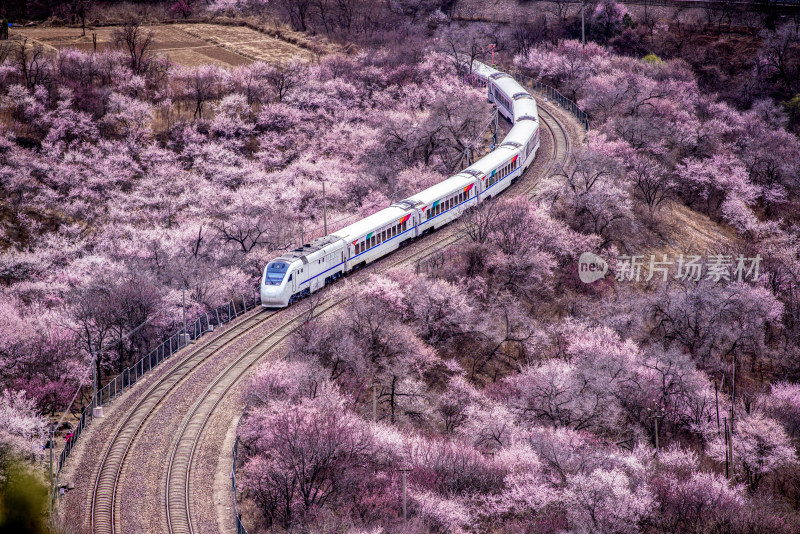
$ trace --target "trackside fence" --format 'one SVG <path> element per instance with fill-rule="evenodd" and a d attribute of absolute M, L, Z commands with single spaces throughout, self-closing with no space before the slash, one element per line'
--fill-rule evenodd
<path fill-rule="evenodd" d="M 233 454 L 231 477 L 233 494 L 234 512 L 236 524 L 237 534 L 248 534 L 248 533 L 242 522 L 240 514 L 238 510 L 238 503 L 236 481 L 235 475 L 236 471 L 237 461 L 238 445 L 239 441 L 237 436 L 233 449 Z"/>
<path fill-rule="evenodd" d="M 521 73 L 511 71 L 495 67 L 513 76 L 519 83 L 537 93 L 547 101 L 555 104 L 574 115 L 580 124 L 584 126 L 586 131 L 590 131 L 588 114 L 584 111 L 573 101 L 565 96 L 556 89 L 550 86 Z"/>
<path fill-rule="evenodd" d="M 170 335 L 154 349 L 145 355 L 106 384 L 94 395 L 90 404 L 82 408 L 79 420 L 51 468 L 53 475 L 53 483 L 51 495 L 51 510 L 56 497 L 61 490 L 58 481 L 62 469 L 71 452 L 79 440 L 84 429 L 89 425 L 93 418 L 94 409 L 105 405 L 132 387 L 151 370 L 206 333 L 235 319 L 260 304 L 260 296 L 257 290 L 232 299 L 227 303 L 205 313 Z M 51 430 L 49 446 L 53 448 L 55 439 Z"/>

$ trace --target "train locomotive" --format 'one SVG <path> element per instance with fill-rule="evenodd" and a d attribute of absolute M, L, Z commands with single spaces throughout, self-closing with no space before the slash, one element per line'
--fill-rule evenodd
<path fill-rule="evenodd" d="M 486 87 L 489 101 L 495 103 L 499 112 L 514 125 L 501 143 L 491 152 L 454 176 L 331 234 L 314 240 L 269 262 L 262 273 L 260 294 L 263 307 L 285 307 L 331 283 L 343 276 L 389 254 L 401 246 L 458 218 L 465 210 L 499 194 L 523 175 L 535 157 L 540 143 L 539 121 L 536 102 L 527 90 L 508 74 L 475 61 L 472 78 Z"/>

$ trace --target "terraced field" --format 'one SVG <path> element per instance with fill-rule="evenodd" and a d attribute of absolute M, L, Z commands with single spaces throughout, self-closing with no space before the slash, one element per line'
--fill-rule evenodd
<path fill-rule="evenodd" d="M 187 66 L 195 66 L 208 63 L 224 66 L 237 66 L 259 60 L 278 65 L 284 64 L 295 58 L 307 61 L 312 60 L 316 54 L 307 48 L 279 39 L 245 26 L 233 26 L 218 24 L 188 23 L 149 26 L 144 29 L 154 31 L 153 50 L 168 55 L 174 62 Z M 9 36 L 20 36 L 42 45 L 51 51 L 67 48 L 74 48 L 90 51 L 95 47 L 92 34 L 96 34 L 97 50 L 110 47 L 115 26 L 88 29 L 83 37 L 79 28 L 57 27 L 40 27 L 12 29 Z"/>

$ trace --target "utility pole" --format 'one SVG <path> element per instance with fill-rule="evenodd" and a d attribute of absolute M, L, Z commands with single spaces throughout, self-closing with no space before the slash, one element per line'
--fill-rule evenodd
<path fill-rule="evenodd" d="M 658 456 L 659 450 L 660 452 L 659 441 L 658 420 L 658 415 L 657 413 L 654 417 L 654 425 L 655 439 L 656 453 Z"/>
<path fill-rule="evenodd" d="M 377 399 L 378 401 L 377 392 L 377 384 L 373 383 L 373 421 L 377 422 Z"/>
<path fill-rule="evenodd" d="M 585 49 L 585 19 L 584 15 L 585 9 L 585 0 L 582 0 L 581 5 L 581 19 L 582 41 L 582 45 Z"/>
<path fill-rule="evenodd" d="M 407 508 L 406 487 L 406 478 L 407 472 L 411 470 L 408 468 L 400 468 L 402 475 L 402 504 L 403 520 L 407 522 Z"/>
<path fill-rule="evenodd" d="M 733 444 L 733 421 L 731 421 L 730 428 L 728 432 L 728 441 L 727 446 L 728 444 L 727 450 L 726 457 L 728 457 L 730 462 L 730 476 L 733 477 L 734 473 L 734 467 Z"/>
<path fill-rule="evenodd" d="M 495 64 L 494 61 L 494 50 L 496 46 L 496 44 L 490 44 L 489 47 L 491 54 L 491 64 L 493 68 Z"/>
<path fill-rule="evenodd" d="M 186 338 L 187 330 L 186 320 L 185 299 L 185 286 L 183 286 L 182 289 L 182 307 L 183 329 L 183 338 L 185 344 L 186 342 Z"/>
<path fill-rule="evenodd" d="M 49 454 L 50 473 L 51 486 L 54 481 L 54 468 L 53 470 L 54 462 L 54 438 L 55 424 L 51 423 L 50 427 L 49 436 Z"/>
<path fill-rule="evenodd" d="M 730 461 L 729 454 L 729 446 L 728 431 L 727 418 L 723 418 L 724 426 L 725 450 L 725 468 L 726 478 L 730 478 L 729 461 Z"/>
<path fill-rule="evenodd" d="M 92 418 L 103 418 L 103 409 L 98 402 L 98 382 L 100 378 L 97 367 L 98 367 L 97 355 L 93 350 L 91 353 L 92 358 L 93 376 L 93 389 L 94 391 L 92 401 Z"/>
<path fill-rule="evenodd" d="M 328 235 L 327 226 L 326 203 L 325 184 L 325 181 L 322 182 L 323 204 L 323 209 L 324 229 L 324 233 L 326 236 Z"/>
<path fill-rule="evenodd" d="M 730 429 L 732 435 L 734 431 L 734 418 L 735 396 L 735 372 L 736 368 L 735 363 L 735 355 L 734 353 L 732 363 L 732 372 L 731 395 L 731 412 Z"/>
<path fill-rule="evenodd" d="M 720 427 L 719 404 L 718 401 L 718 385 L 715 379 L 714 383 L 715 387 L 715 394 L 716 416 L 716 420 L 718 429 L 718 433 L 719 435 Z"/>
<path fill-rule="evenodd" d="M 499 112 L 497 107 L 496 105 L 494 111 L 493 115 L 494 123 L 493 141 L 492 143 L 494 149 L 494 145 L 495 147 L 497 143 L 498 127 L 499 129 L 498 118 Z"/>

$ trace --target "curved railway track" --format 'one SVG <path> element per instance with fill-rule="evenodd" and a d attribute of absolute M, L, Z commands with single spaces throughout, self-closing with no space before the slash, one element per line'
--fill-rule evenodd
<path fill-rule="evenodd" d="M 205 362 L 220 354 L 270 319 L 277 319 L 275 327 L 233 358 L 218 375 L 208 377 L 207 384 L 183 419 L 170 446 L 169 460 L 163 480 L 163 513 L 169 534 L 188 534 L 198 532 L 193 519 L 194 511 L 192 470 L 198 449 L 209 421 L 226 396 L 246 375 L 297 328 L 304 314 L 301 305 L 278 311 L 259 311 L 247 317 L 240 323 L 232 325 L 229 330 L 201 345 L 157 379 L 126 414 L 105 450 L 96 475 L 91 506 L 91 526 L 93 533 L 122 533 L 118 496 L 130 452 L 142 438 L 143 431 L 158 409 L 168 405 L 171 394 L 200 370 Z M 464 237 L 451 227 L 426 238 L 377 262 L 374 267 L 349 276 L 356 283 L 363 283 L 368 274 L 384 272 L 394 267 L 424 258 L 460 240 Z M 569 136 L 564 124 L 553 114 L 540 106 L 541 120 L 553 140 L 552 157 L 539 175 L 547 174 L 557 163 L 566 162 L 570 149 Z M 349 298 L 324 294 L 314 310 L 317 315 L 327 312 Z M 539 180 L 530 177 L 532 169 L 512 188 L 513 194 L 532 194 Z"/>
<path fill-rule="evenodd" d="M 91 524 L 93 532 L 112 533 L 120 532 L 116 519 L 117 493 L 123 466 L 133 443 L 149 417 L 173 389 L 185 381 L 189 374 L 201 364 L 220 352 L 229 344 L 241 338 L 258 326 L 263 318 L 263 312 L 251 316 L 223 334 L 198 347 L 153 384 L 131 410 L 114 435 L 101 460 L 92 495 Z"/>

